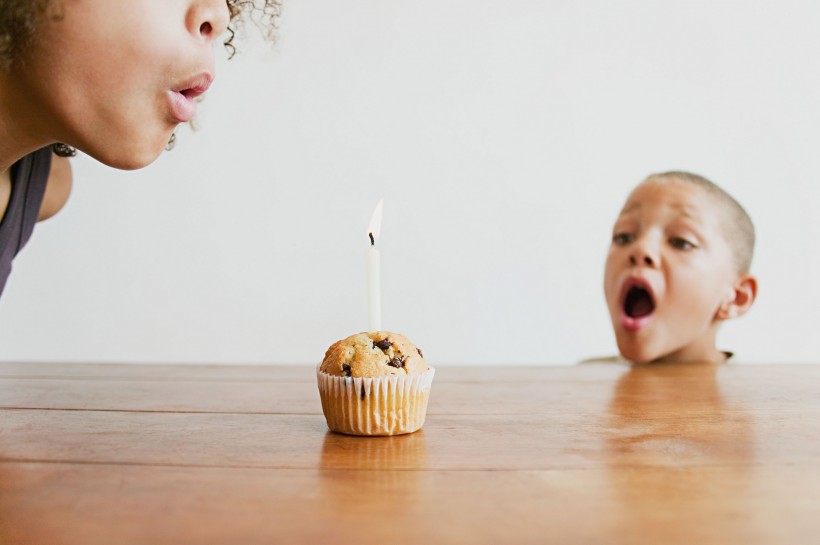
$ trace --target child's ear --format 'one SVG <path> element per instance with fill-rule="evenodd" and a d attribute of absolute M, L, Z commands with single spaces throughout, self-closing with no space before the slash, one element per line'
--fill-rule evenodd
<path fill-rule="evenodd" d="M 751 307 L 757 295 L 757 281 L 755 277 L 749 274 L 743 274 L 736 279 L 732 287 L 732 293 L 720 307 L 717 313 L 716 318 L 720 320 L 726 320 L 738 317 L 744 315 Z"/>
<path fill-rule="evenodd" d="M 64 17 L 64 8 L 62 0 L 52 0 L 47 3 L 46 15 L 50 20 L 55 21 L 62 21 Z"/>

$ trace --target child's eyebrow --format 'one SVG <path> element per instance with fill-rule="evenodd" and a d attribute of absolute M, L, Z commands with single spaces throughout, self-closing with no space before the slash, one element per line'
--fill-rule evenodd
<path fill-rule="evenodd" d="M 622 209 L 620 213 L 620 216 L 626 215 L 634 210 L 640 209 L 642 203 L 638 202 L 634 202 L 631 204 L 629 204 Z"/>
<path fill-rule="evenodd" d="M 696 221 L 701 221 L 701 214 L 699 213 L 697 208 L 690 205 L 674 205 L 671 207 L 679 212 L 682 217 Z"/>
<path fill-rule="evenodd" d="M 698 222 L 702 221 L 702 216 L 696 207 L 686 204 L 670 204 L 669 207 L 678 212 L 683 217 Z M 635 202 L 626 205 L 619 214 L 619 219 L 633 212 L 639 211 L 641 207 L 641 202 Z"/>

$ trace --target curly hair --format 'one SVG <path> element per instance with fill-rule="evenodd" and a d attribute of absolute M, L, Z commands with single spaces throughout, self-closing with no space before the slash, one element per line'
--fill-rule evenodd
<path fill-rule="evenodd" d="M 35 33 L 36 25 L 40 15 L 48 5 L 49 0 L 4 0 L 0 6 L 0 68 L 7 71 L 15 59 L 26 49 Z"/>
<path fill-rule="evenodd" d="M 230 12 L 230 23 L 228 27 L 229 36 L 224 45 L 229 53 L 229 58 L 234 57 L 236 50 L 233 41 L 237 32 L 246 19 L 252 21 L 262 34 L 264 38 L 272 42 L 275 41 L 278 21 L 281 11 L 281 0 L 226 0 L 227 5 Z"/>
<path fill-rule="evenodd" d="M 51 0 L 0 0 L 0 71 L 8 71 L 30 45 L 35 36 L 38 22 Z M 228 37 L 224 42 L 229 58 L 233 58 L 237 51 L 234 41 L 238 31 L 246 20 L 250 20 L 260 31 L 265 39 L 275 42 L 278 19 L 281 11 L 281 0 L 225 0 L 230 14 L 230 23 L 228 27 Z M 56 155 L 63 156 L 74 156 L 76 152 L 73 147 L 62 144 L 56 144 L 51 147 Z"/>

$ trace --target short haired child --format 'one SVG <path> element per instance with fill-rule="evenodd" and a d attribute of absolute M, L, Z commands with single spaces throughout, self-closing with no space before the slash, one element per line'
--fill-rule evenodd
<path fill-rule="evenodd" d="M 171 140 L 176 125 L 189 121 L 196 111 L 195 98 L 206 90 L 214 77 L 214 42 L 227 31 L 229 35 L 225 45 L 232 54 L 234 30 L 244 14 L 252 16 L 267 37 L 272 37 L 279 9 L 279 0 L 1 0 L 0 5 L 0 219 L 0 293 L 10 272 L 12 259 L 27 241 L 35 222 L 56 213 L 67 200 L 72 181 L 70 166 L 64 156 L 71 155 L 75 147 L 111 167 L 136 170 L 152 162 Z"/>
<path fill-rule="evenodd" d="M 692 173 L 675 171 L 651 175 L 631 192 L 614 225 L 612 241 L 606 262 L 604 281 L 605 296 L 620 353 L 625 359 L 638 363 L 660 361 L 701 362 L 720 363 L 729 356 L 716 348 L 717 332 L 723 321 L 743 315 L 751 308 L 757 293 L 757 280 L 749 273 L 755 240 L 754 228 L 749 216 L 737 201 L 711 181 Z"/>

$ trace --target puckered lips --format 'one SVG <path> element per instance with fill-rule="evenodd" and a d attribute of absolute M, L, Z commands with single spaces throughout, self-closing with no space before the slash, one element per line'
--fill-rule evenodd
<path fill-rule="evenodd" d="M 626 331 L 636 332 L 645 327 L 651 319 L 656 307 L 654 292 L 649 282 L 644 277 L 628 277 L 622 286 L 619 299 L 620 311 L 620 324 Z"/>
<path fill-rule="evenodd" d="M 190 121 L 196 113 L 196 106 L 195 99 L 207 91 L 213 81 L 213 77 L 210 73 L 204 72 L 193 77 L 168 90 L 168 100 L 170 113 L 175 122 L 182 123 Z"/>

